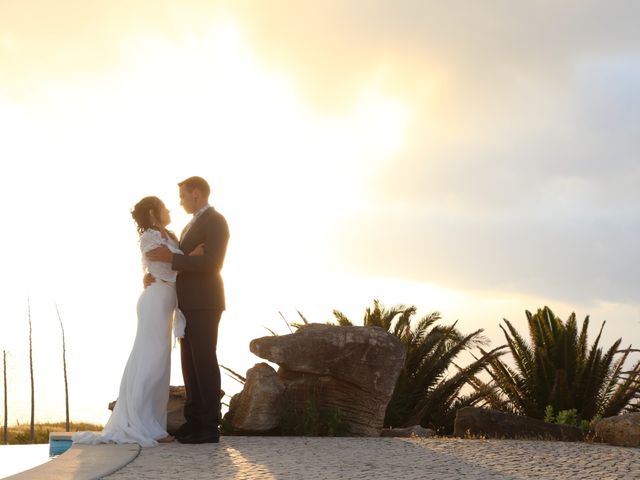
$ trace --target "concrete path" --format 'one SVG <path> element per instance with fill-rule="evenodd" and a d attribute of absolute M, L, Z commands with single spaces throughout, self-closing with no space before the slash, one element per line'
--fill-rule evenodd
<path fill-rule="evenodd" d="M 60 456 L 48 462 L 34 468 L 5 478 L 13 480 L 91 480 L 103 478 L 126 465 L 138 456 L 141 449 L 137 444 L 129 444 L 117 445 L 113 444 L 101 445 L 82 445 L 76 444 Z"/>
<path fill-rule="evenodd" d="M 142 450 L 136 459 L 108 477 L 108 480 L 162 479 L 306 479 L 310 480 L 357 479 L 399 479 L 403 480 L 424 479 L 575 479 L 640 479 L 640 449 L 617 447 L 601 444 L 539 441 L 430 438 L 426 439 L 362 438 L 254 437 L 223 437 L 220 444 L 186 445 L 175 443 Z"/>

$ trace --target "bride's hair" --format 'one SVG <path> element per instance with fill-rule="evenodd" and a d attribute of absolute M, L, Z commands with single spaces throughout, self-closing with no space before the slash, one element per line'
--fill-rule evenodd
<path fill-rule="evenodd" d="M 136 223 L 137 230 L 140 235 L 149 228 L 154 228 L 152 216 L 157 220 L 160 218 L 160 206 L 162 205 L 162 201 L 157 197 L 151 195 L 140 200 L 131 211 L 131 215 Z"/>

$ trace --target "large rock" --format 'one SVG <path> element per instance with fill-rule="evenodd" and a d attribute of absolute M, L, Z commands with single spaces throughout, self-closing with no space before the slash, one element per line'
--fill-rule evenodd
<path fill-rule="evenodd" d="M 181 425 L 186 422 L 183 411 L 186 400 L 186 392 L 184 386 L 170 386 L 170 392 L 167 410 L 167 432 L 170 434 L 174 434 Z"/>
<path fill-rule="evenodd" d="M 268 432 L 278 427 L 280 423 L 282 410 L 282 396 L 286 387 L 273 368 L 265 363 L 259 363 L 247 371 L 246 380 L 242 392 L 233 397 L 230 406 L 232 412 L 231 425 L 234 431 L 247 432 Z"/>
<path fill-rule="evenodd" d="M 318 408 L 339 411 L 351 435 L 364 436 L 378 436 L 382 428 L 386 409 L 405 359 L 405 348 L 397 338 L 378 327 L 351 327 L 317 324 L 309 324 L 298 329 L 294 334 L 259 338 L 250 342 L 250 350 L 256 355 L 279 365 L 278 375 L 285 385 L 284 401 L 287 405 L 317 402 Z"/>
<path fill-rule="evenodd" d="M 634 412 L 612 417 L 605 418 L 597 422 L 595 426 L 596 439 L 614 445 L 621 446 L 636 447 L 640 446 L 640 413 Z"/>
<path fill-rule="evenodd" d="M 493 438 L 530 438 L 569 441 L 580 441 L 584 439 L 585 433 L 580 427 L 547 423 L 541 420 L 501 412 L 496 410 L 472 407 L 466 407 L 457 411 L 454 426 L 454 435 L 460 437 L 475 436 Z"/>

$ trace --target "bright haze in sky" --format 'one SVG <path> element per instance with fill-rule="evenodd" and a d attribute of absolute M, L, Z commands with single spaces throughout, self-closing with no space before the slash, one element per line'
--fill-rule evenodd
<path fill-rule="evenodd" d="M 293 1 L 70 1 L 0 0 L 0 137 L 3 274 L 0 349 L 7 350 L 9 422 L 29 420 L 27 304 L 31 302 L 37 420 L 64 419 L 61 340 L 55 305 L 59 307 L 66 331 L 72 419 L 105 422 L 136 332 L 135 304 L 143 283 L 136 232 L 129 211 L 142 196 L 157 195 L 165 201 L 173 217 L 172 229 L 179 233 L 189 219 L 179 206 L 177 182 L 193 174 L 207 178 L 212 188 L 211 203 L 226 216 L 232 231 L 224 271 L 228 308 L 220 325 L 219 362 L 241 373 L 258 361 L 247 349 L 252 337 L 289 332 L 279 312 L 290 322 L 299 320 L 297 309 L 311 321 L 328 322 L 335 307 L 357 322 L 375 297 L 387 305 L 416 304 L 420 315 L 436 310 L 466 333 L 483 327 L 495 347 L 504 342 L 497 324 L 506 317 L 525 332 L 525 312 L 547 305 L 564 320 L 574 310 L 580 320 L 591 315 L 591 337 L 605 319 L 604 345 L 622 336 L 624 344 L 640 345 L 639 253 L 640 223 L 640 4 L 633 1 L 452 2 L 359 0 Z M 172 384 L 182 384 L 176 348 L 173 358 Z M 223 387 L 230 394 L 241 387 L 224 376 Z"/>

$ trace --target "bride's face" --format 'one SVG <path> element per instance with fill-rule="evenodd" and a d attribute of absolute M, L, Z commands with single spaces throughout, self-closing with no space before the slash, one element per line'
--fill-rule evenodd
<path fill-rule="evenodd" d="M 160 220 L 160 224 L 161 224 L 163 228 L 170 224 L 171 222 L 170 212 L 166 207 L 164 204 L 161 204 L 159 208 Z"/>

